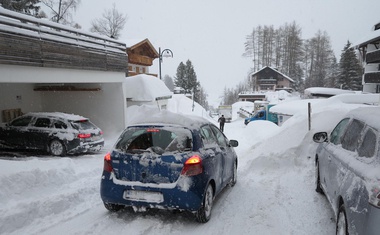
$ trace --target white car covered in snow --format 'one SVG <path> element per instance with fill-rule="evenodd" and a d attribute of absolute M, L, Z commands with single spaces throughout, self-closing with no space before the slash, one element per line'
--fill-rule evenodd
<path fill-rule="evenodd" d="M 336 234 L 355 234 L 372 235 L 379 234 L 380 228 L 380 147 L 380 123 L 378 119 L 380 115 L 380 107 L 367 107 L 356 109 L 348 113 L 348 115 L 341 120 L 328 137 L 327 132 L 321 132 L 314 134 L 313 140 L 321 145 L 317 148 L 315 159 L 316 173 L 316 191 L 325 195 L 332 206 L 336 216 Z"/>
<path fill-rule="evenodd" d="M 99 128 L 89 121 L 89 119 L 78 115 L 69 114 L 58 112 L 54 112 L 50 113 L 46 112 L 37 112 L 33 113 L 28 113 L 13 120 L 0 129 L 0 148 L 11 149 L 30 149 L 43 150 L 55 156 L 63 156 L 67 154 L 74 154 L 88 152 L 98 151 L 103 148 L 104 144 L 103 133 Z"/>

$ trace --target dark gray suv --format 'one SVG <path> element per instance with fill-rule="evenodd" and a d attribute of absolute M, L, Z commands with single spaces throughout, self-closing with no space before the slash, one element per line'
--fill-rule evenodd
<path fill-rule="evenodd" d="M 379 136 L 380 124 L 379 120 L 380 114 L 380 107 L 368 107 L 364 108 L 359 108 L 349 112 L 347 116 L 340 121 L 328 137 L 327 132 L 321 132 L 314 134 L 313 139 L 315 142 L 320 143 L 317 149 L 315 158 L 316 174 L 316 191 L 326 196 L 332 207 L 335 213 L 336 219 L 336 234 L 350 234 L 373 235 L 380 233 L 380 165 Z"/>
<path fill-rule="evenodd" d="M 102 149 L 104 145 L 103 132 L 86 118 L 78 115 L 69 114 L 58 112 L 36 112 L 34 113 L 28 113 L 13 120 L 4 127 L 0 129 L 0 147 L 4 148 L 19 149 L 30 149 L 45 150 L 49 153 L 55 156 L 64 156 L 67 154 L 73 154 L 98 151 Z"/>

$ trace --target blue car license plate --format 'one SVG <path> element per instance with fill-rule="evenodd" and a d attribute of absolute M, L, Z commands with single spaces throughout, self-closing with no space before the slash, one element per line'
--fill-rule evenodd
<path fill-rule="evenodd" d="M 164 201 L 163 198 L 163 196 L 161 192 L 144 191 L 134 190 L 125 190 L 124 193 L 123 198 L 127 200 L 136 201 L 148 202 L 155 203 L 160 203 Z"/>

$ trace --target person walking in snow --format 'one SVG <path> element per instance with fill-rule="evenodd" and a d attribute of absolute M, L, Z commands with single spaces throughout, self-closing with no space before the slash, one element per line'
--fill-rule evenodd
<path fill-rule="evenodd" d="M 220 125 L 220 129 L 223 133 L 224 131 L 225 118 L 223 114 L 218 120 L 218 121 Z"/>

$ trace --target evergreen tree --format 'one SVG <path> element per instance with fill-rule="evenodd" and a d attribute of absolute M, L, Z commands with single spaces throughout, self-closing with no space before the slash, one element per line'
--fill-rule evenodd
<path fill-rule="evenodd" d="M 176 87 L 180 87 L 184 89 L 185 89 L 185 92 L 187 92 L 186 89 L 183 87 L 186 87 L 185 74 L 185 66 L 183 62 L 180 62 L 179 67 L 178 65 L 177 70 L 174 83 Z"/>
<path fill-rule="evenodd" d="M 332 61 L 329 71 L 328 69 L 328 74 L 324 83 L 325 83 L 325 87 L 336 88 L 340 88 L 339 84 L 338 83 L 339 69 L 339 65 L 338 65 L 336 57 L 334 56 L 332 60 Z"/>
<path fill-rule="evenodd" d="M 0 0 L 0 4 L 3 8 L 18 12 L 27 14 L 35 16 L 37 16 L 40 8 L 40 7 L 36 5 L 40 3 L 40 0 Z"/>
<path fill-rule="evenodd" d="M 193 92 L 198 90 L 199 82 L 197 81 L 197 77 L 193 66 L 190 60 L 187 60 L 186 65 L 181 62 L 178 67 L 177 70 L 175 81 L 175 86 L 183 88 L 186 92 L 187 93 L 193 93 Z"/>
<path fill-rule="evenodd" d="M 164 78 L 164 82 L 166 86 L 167 86 L 169 90 L 173 92 L 174 90 L 174 83 L 172 77 L 168 76 L 170 75 L 165 75 Z"/>
<path fill-rule="evenodd" d="M 340 72 L 338 77 L 338 81 L 337 85 L 341 86 L 343 89 L 358 90 L 362 90 L 362 69 L 360 65 L 359 61 L 355 53 L 354 48 L 351 47 L 351 43 L 348 41 L 343 50 L 339 64 Z"/>

